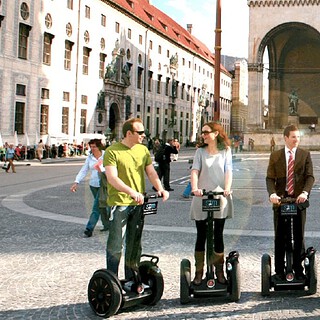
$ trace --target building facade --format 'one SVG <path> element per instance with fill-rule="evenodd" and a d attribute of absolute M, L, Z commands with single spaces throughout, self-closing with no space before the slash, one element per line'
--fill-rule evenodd
<path fill-rule="evenodd" d="M 0 5 L 0 88 L 2 93 L 0 99 L 0 133 L 4 141 L 11 141 L 16 136 L 21 144 L 35 144 L 40 139 L 61 142 L 82 141 L 93 134 L 107 134 L 116 139 L 121 139 L 121 124 L 130 117 L 141 117 L 151 137 L 159 136 L 164 139 L 171 137 L 179 138 L 181 142 L 194 141 L 203 122 L 214 119 L 216 113 L 214 99 L 214 56 L 207 47 L 193 36 L 191 24 L 185 29 L 145 0 L 134 1 L 126 0 L 19 0 L 15 1 L 1 0 Z M 228 132 L 230 131 L 231 95 L 231 75 L 221 66 L 220 121 Z"/>

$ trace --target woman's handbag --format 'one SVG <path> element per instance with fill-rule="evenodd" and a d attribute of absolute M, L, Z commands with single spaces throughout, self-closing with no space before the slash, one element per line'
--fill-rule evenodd
<path fill-rule="evenodd" d="M 8 168 L 8 164 L 9 163 L 5 162 L 2 167 L 3 170 L 7 170 Z"/>

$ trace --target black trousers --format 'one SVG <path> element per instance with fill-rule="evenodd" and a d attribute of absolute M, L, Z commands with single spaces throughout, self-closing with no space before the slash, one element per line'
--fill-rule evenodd
<path fill-rule="evenodd" d="M 159 164 L 158 171 L 158 175 L 161 181 L 163 177 L 163 184 L 165 189 L 170 189 L 170 163 L 166 162 L 160 162 Z"/>
<path fill-rule="evenodd" d="M 286 237 L 290 237 L 290 221 L 286 222 L 285 217 L 281 216 L 280 211 L 280 206 L 278 207 L 274 207 L 274 221 L 275 239 L 274 243 L 275 247 L 275 272 L 278 274 L 284 274 L 284 269 L 285 245 Z M 306 209 L 302 210 L 298 209 L 298 214 L 295 216 L 293 216 L 293 235 L 294 239 L 293 260 L 293 268 L 296 273 L 303 273 L 302 261 L 304 257 L 305 249 L 304 232 L 305 228 L 306 216 Z"/>
<path fill-rule="evenodd" d="M 214 219 L 214 224 L 213 237 L 214 251 L 218 253 L 223 253 L 224 251 L 224 245 L 223 232 L 225 223 L 225 219 Z M 205 251 L 205 247 L 207 235 L 207 219 L 205 220 L 196 220 L 197 236 L 195 247 L 195 251 Z"/>

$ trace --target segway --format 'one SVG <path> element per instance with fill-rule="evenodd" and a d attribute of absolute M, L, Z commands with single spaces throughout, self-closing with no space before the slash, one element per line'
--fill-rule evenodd
<path fill-rule="evenodd" d="M 117 313 L 119 310 L 141 304 L 148 305 L 155 305 L 161 298 L 163 293 L 164 285 L 162 273 L 158 266 L 159 259 L 158 256 L 142 254 L 140 259 L 145 259 L 139 263 L 138 268 L 131 269 L 133 276 L 131 279 L 127 279 L 119 280 L 117 276 L 111 271 L 106 269 L 100 269 L 94 272 L 88 286 L 88 300 L 91 308 L 98 316 L 105 317 L 109 317 Z M 161 197 L 157 194 L 145 195 L 145 202 L 143 206 L 143 213 L 141 222 L 137 227 L 137 231 L 136 238 L 141 239 L 143 222 L 145 215 L 156 214 L 158 203 L 157 201 L 150 202 L 147 200 Z"/>
<path fill-rule="evenodd" d="M 317 293 L 317 269 L 315 255 L 316 249 L 312 247 L 309 247 L 304 254 L 304 271 L 305 277 L 301 278 L 296 278 L 293 269 L 293 253 L 294 245 L 293 222 L 293 216 L 298 215 L 298 210 L 295 198 L 288 197 L 280 199 L 280 214 L 285 223 L 285 278 L 280 280 L 276 275 L 271 276 L 271 257 L 267 254 L 263 254 L 261 261 L 261 292 L 262 296 L 268 296 L 272 287 L 274 291 L 287 290 L 303 290 L 307 289 L 307 293 L 311 295 Z"/>
<path fill-rule="evenodd" d="M 206 263 L 207 267 L 206 276 L 202 281 L 200 285 L 194 285 L 191 280 L 191 264 L 189 259 L 183 259 L 180 264 L 180 304 L 186 304 L 193 298 L 228 295 L 230 300 L 234 302 L 239 300 L 241 295 L 240 286 L 240 277 L 239 254 L 237 251 L 230 252 L 226 259 L 226 270 L 227 280 L 226 284 L 222 284 L 217 281 L 214 273 L 213 266 L 209 262 L 213 255 L 213 226 L 214 212 L 220 210 L 220 199 L 214 196 L 225 194 L 222 192 L 217 192 L 211 191 L 207 192 L 203 189 L 203 196 L 207 196 L 207 198 L 202 199 L 202 210 L 208 212 L 207 225 Z"/>

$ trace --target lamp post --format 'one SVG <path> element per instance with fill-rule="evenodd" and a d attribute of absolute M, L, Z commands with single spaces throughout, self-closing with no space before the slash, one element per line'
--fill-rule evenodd
<path fill-rule="evenodd" d="M 214 72 L 215 70 L 214 79 L 214 120 L 220 120 L 220 74 L 221 52 L 221 31 L 222 33 L 221 26 L 221 0 L 216 0 L 216 19 L 215 40 L 215 61 Z"/>
<path fill-rule="evenodd" d="M 176 103 L 175 105 L 175 100 L 177 96 L 177 82 L 175 79 L 176 74 L 178 66 L 178 57 L 177 53 L 171 57 L 170 60 L 170 72 L 172 81 L 171 96 L 171 101 L 169 102 L 169 106 L 171 110 L 169 122 L 168 120 L 168 138 L 174 138 L 174 127 L 176 123 L 175 116 L 175 109 Z"/>

